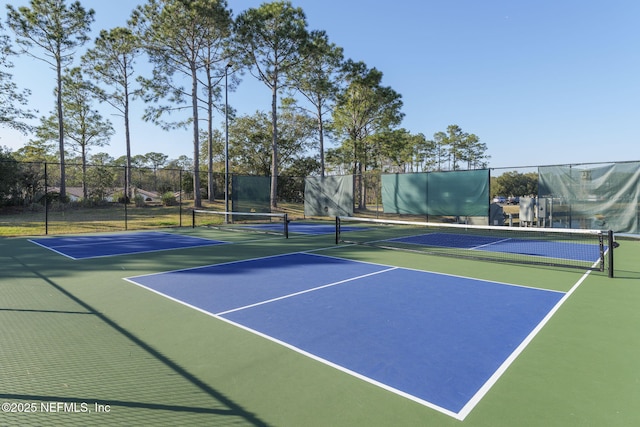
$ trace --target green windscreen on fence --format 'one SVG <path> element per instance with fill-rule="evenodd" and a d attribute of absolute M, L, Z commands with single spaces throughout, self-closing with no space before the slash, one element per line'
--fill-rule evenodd
<path fill-rule="evenodd" d="M 640 162 L 629 162 L 587 168 L 567 166 L 551 166 L 539 168 L 539 203 L 545 203 L 548 219 L 554 227 L 597 229 L 610 229 L 616 232 L 639 233 L 640 179 Z"/>
<path fill-rule="evenodd" d="M 353 214 L 353 175 L 341 176 L 311 177 L 305 178 L 304 201 L 304 210 L 305 216 L 345 216 Z"/>
<path fill-rule="evenodd" d="M 382 199 L 384 212 L 389 213 L 423 215 L 459 216 L 487 216 L 489 212 L 489 170 L 471 170 L 469 171 L 456 171 L 384 175 L 382 177 Z"/>
<path fill-rule="evenodd" d="M 271 178 L 267 176 L 256 176 L 232 175 L 232 186 L 231 195 L 233 212 L 270 212 L 270 182 Z"/>
<path fill-rule="evenodd" d="M 489 170 L 468 170 L 463 171 L 433 172 L 429 174 L 427 193 L 429 215 L 468 216 L 489 216 Z"/>
<path fill-rule="evenodd" d="M 428 214 L 428 209 L 426 195 L 428 173 L 411 173 L 409 174 L 383 174 L 381 179 L 382 181 L 382 200 L 384 213 L 425 215 Z"/>

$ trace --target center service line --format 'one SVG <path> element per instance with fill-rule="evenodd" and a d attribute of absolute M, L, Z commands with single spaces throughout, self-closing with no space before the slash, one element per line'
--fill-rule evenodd
<path fill-rule="evenodd" d="M 400 267 L 393 267 L 387 269 L 351 278 L 320 286 L 306 290 L 282 296 L 275 298 L 252 304 L 218 313 L 216 313 L 216 316 L 222 316 L 231 313 L 273 302 L 289 298 L 311 292 L 345 283 L 367 277 L 383 273 L 394 270 Z"/>

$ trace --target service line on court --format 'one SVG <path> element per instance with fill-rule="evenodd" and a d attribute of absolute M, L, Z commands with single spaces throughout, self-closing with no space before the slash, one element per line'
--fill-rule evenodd
<path fill-rule="evenodd" d="M 309 289 L 274 298 L 256 303 L 214 314 L 217 316 L 222 316 L 231 313 L 259 306 L 277 301 L 286 299 L 311 292 L 345 283 L 376 275 L 398 269 L 400 267 L 394 267 L 358 276 Z"/>

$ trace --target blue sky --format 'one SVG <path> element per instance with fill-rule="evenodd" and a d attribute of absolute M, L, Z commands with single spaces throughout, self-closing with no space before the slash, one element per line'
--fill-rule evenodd
<path fill-rule="evenodd" d="M 488 147 L 491 167 L 498 168 L 534 165 L 640 160 L 640 139 L 636 124 L 640 121 L 640 2 L 633 0 L 582 1 L 574 0 L 545 0 L 529 1 L 507 0 L 402 0 L 380 3 L 363 0 L 293 0 L 292 4 L 305 10 L 310 29 L 325 30 L 332 42 L 344 48 L 346 57 L 383 71 L 383 83 L 402 95 L 405 118 L 401 126 L 414 133 L 422 133 L 429 138 L 453 124 L 459 125 L 463 131 L 476 134 Z M 159 150 L 174 159 L 183 154 L 192 157 L 192 142 L 188 131 L 165 132 L 140 120 L 144 105 L 134 107 L 132 135 L 133 155 Z M 31 103 L 43 115 L 53 110 L 54 73 L 42 63 L 31 59 L 14 60 L 14 80 L 22 87 L 29 87 L 33 92 Z M 229 102 L 241 114 L 253 114 L 256 110 L 270 111 L 270 94 L 268 89 L 246 74 L 237 91 L 229 94 Z M 119 0 L 82 0 L 83 5 L 96 11 L 95 31 L 124 25 L 137 1 Z M 105 107 L 102 114 L 111 119 L 117 129 L 110 146 L 96 149 L 118 157 L 125 153 L 121 120 Z M 0 127 L 0 144 L 17 150 L 29 138 Z M 229 0 L 229 6 L 236 13 L 264 2 L 256 0 Z M 3 21 L 6 14 L 4 4 L 25 5 L 26 1 L 2 2 Z"/>

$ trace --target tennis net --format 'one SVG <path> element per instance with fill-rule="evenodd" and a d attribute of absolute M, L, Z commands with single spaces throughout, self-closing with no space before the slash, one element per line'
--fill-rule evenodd
<path fill-rule="evenodd" d="M 350 217 L 336 217 L 336 244 L 344 243 L 370 245 L 378 247 L 465 258 L 504 262 L 566 267 L 604 271 L 606 266 L 609 272 L 609 276 L 613 278 L 613 252 L 611 248 L 615 247 L 613 235 L 610 231 L 492 226 L 418 222 Z"/>
<path fill-rule="evenodd" d="M 288 239 L 288 217 L 286 213 L 266 213 L 244 212 L 230 212 L 207 210 L 199 210 L 195 209 L 192 213 L 192 227 L 206 227 L 229 231 L 251 232 L 281 235 Z"/>

